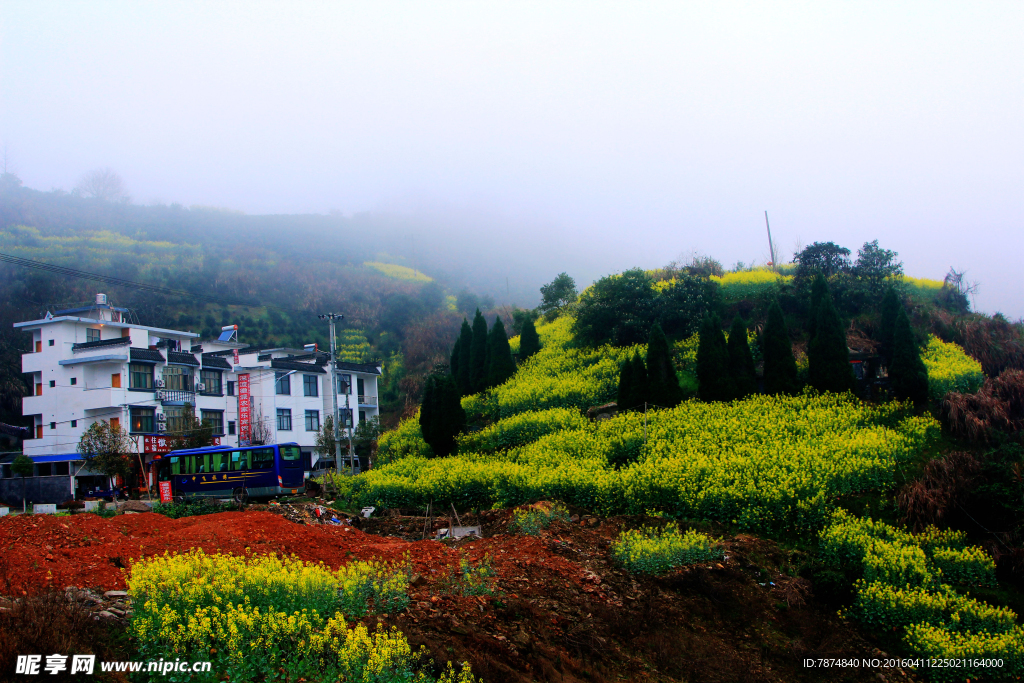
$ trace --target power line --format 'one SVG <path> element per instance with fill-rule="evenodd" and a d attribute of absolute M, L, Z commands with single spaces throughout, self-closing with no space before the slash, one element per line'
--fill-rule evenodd
<path fill-rule="evenodd" d="M 191 298 L 224 305 L 232 305 L 253 308 L 273 308 L 284 311 L 308 314 L 311 311 L 271 304 L 260 304 L 236 300 L 231 300 L 158 285 L 139 282 L 113 276 L 99 274 L 59 265 L 51 264 L 0 253 L 0 261 L 23 267 L 41 270 L 68 277 L 73 277 L 91 280 L 113 285 L 158 293 Z"/>

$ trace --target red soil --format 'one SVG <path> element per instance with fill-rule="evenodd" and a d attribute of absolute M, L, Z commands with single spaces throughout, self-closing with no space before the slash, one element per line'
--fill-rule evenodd
<path fill-rule="evenodd" d="M 415 571 L 428 576 L 446 574 L 457 563 L 461 553 L 434 541 L 411 542 L 367 534 L 348 526 L 310 526 L 295 524 L 279 515 L 260 511 L 247 511 L 173 519 L 152 512 L 104 519 L 90 513 L 63 517 L 41 515 L 0 518 L 0 568 L 0 594 L 17 595 L 40 592 L 52 587 L 96 587 L 106 590 L 125 589 L 126 569 L 134 559 L 201 548 L 207 553 L 281 553 L 336 568 L 351 560 L 372 560 L 401 561 L 407 554 Z M 463 556 L 474 562 L 488 552 L 495 557 L 495 567 L 501 575 L 503 568 L 517 573 L 530 566 L 542 567 L 582 584 L 586 581 L 579 567 L 548 551 L 539 539 L 500 537 L 466 545 Z"/>

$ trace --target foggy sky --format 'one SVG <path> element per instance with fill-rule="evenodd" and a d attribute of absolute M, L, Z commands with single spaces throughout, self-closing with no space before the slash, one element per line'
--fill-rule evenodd
<path fill-rule="evenodd" d="M 122 175 L 135 201 L 212 205 L 259 213 L 391 212 L 431 226 L 443 215 L 469 232 L 514 231 L 537 257 L 522 273 L 568 270 L 581 283 L 634 266 L 656 267 L 691 249 L 714 255 L 726 265 L 767 258 L 763 210 L 787 259 L 797 246 L 830 239 L 854 250 L 872 238 L 899 253 L 908 274 L 939 279 L 952 265 L 981 283 L 977 308 L 1024 317 L 1019 263 L 1023 249 L 1024 3 L 604 3 L 594 2 L 296 3 L 4 2 L 0 3 L 0 133 L 11 167 L 30 188 L 70 190 L 86 170 L 109 165 Z"/>

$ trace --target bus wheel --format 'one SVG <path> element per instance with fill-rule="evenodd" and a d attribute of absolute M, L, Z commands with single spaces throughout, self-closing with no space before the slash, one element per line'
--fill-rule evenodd
<path fill-rule="evenodd" d="M 233 499 L 236 504 L 241 506 L 246 504 L 248 501 L 248 494 L 246 489 L 242 488 L 234 489 L 233 495 Z"/>

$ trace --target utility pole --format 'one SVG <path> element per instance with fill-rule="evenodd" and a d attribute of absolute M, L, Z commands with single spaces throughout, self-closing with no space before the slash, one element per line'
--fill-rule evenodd
<path fill-rule="evenodd" d="M 767 211 L 765 210 L 766 227 L 769 241 L 770 253 L 772 264 L 773 269 L 778 273 L 778 268 L 774 248 L 770 231 L 770 226 L 769 224 Z"/>
<path fill-rule="evenodd" d="M 341 460 L 341 447 L 339 427 L 339 417 L 337 392 L 336 351 L 335 320 L 341 320 L 344 316 L 339 314 L 331 313 L 318 315 L 321 320 L 325 319 L 329 320 L 331 349 L 330 356 L 332 391 L 333 419 L 333 436 L 335 448 L 336 464 L 336 469 Z"/>

